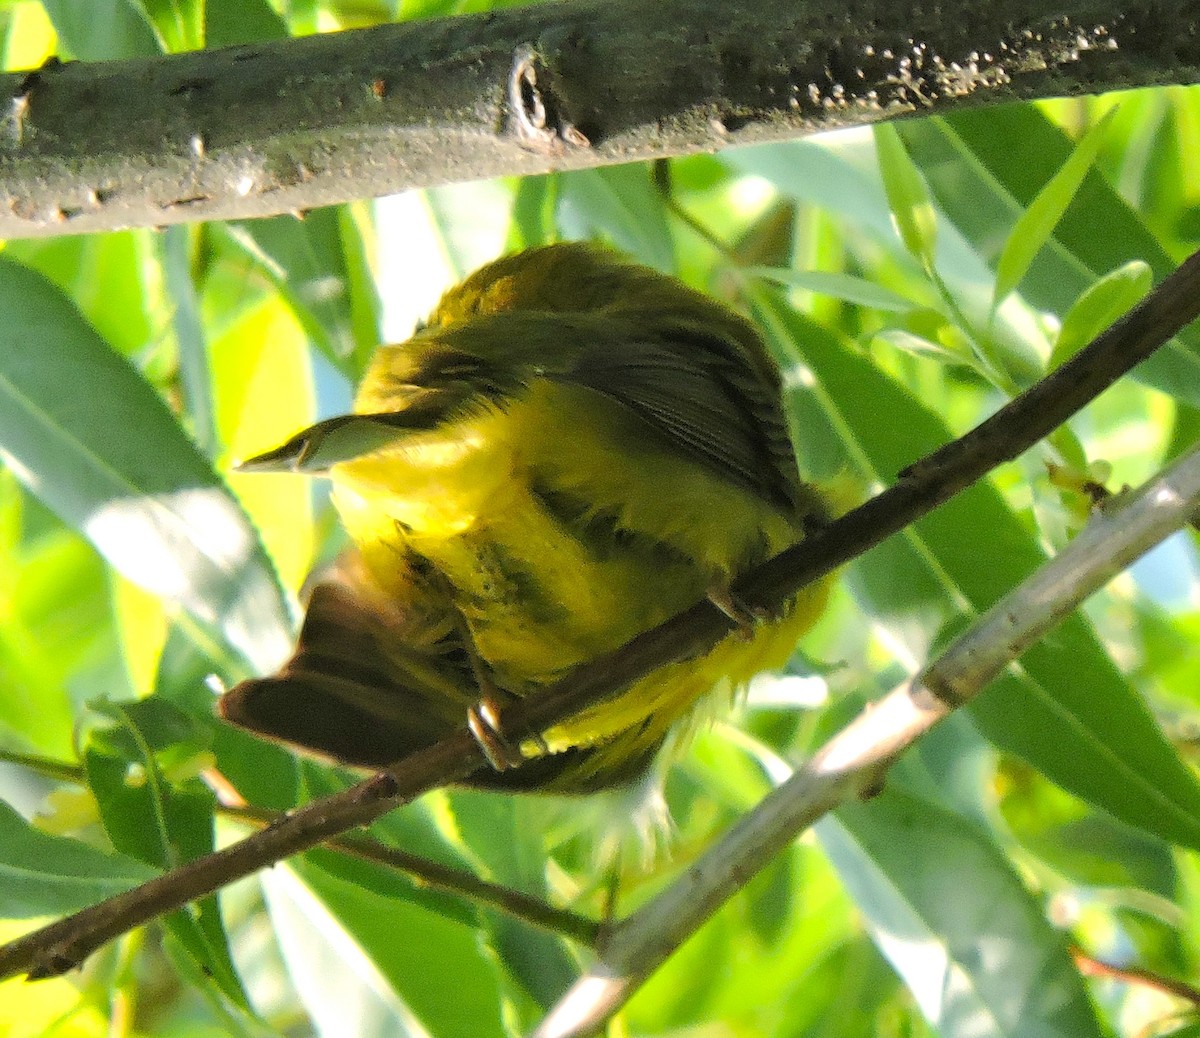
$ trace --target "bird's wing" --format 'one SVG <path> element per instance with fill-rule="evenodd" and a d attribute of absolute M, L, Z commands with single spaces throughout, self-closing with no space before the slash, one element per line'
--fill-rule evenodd
<path fill-rule="evenodd" d="M 787 510 L 797 507 L 800 480 L 776 386 L 768 382 L 740 354 L 738 347 L 724 338 L 698 329 L 681 329 L 675 334 L 648 339 L 631 328 L 628 338 L 607 337 L 602 346 L 582 349 L 574 366 L 559 378 L 583 386 L 624 405 L 643 419 L 674 446 L 728 480 Z"/>

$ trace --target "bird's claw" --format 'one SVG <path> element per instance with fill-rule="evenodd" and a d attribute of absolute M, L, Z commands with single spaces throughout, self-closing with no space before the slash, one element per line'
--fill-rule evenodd
<path fill-rule="evenodd" d="M 769 611 L 761 607 L 749 605 L 736 596 L 728 586 L 710 587 L 705 595 L 711 603 L 733 622 L 740 637 L 748 642 L 752 637 L 758 624 L 770 619 Z"/>

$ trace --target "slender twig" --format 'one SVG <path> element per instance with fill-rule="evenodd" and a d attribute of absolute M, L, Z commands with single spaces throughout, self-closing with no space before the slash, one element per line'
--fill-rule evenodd
<path fill-rule="evenodd" d="M 1119 966 L 1094 958 L 1077 945 L 1072 945 L 1070 949 L 1072 957 L 1081 973 L 1087 976 L 1109 979 L 1133 985 L 1145 987 L 1188 1001 L 1195 1007 L 1200 1008 L 1200 988 L 1175 978 L 1167 977 L 1139 967 Z"/>
<path fill-rule="evenodd" d="M 664 158 L 654 161 L 652 168 L 652 181 L 666 209 L 722 257 L 727 260 L 733 259 L 733 249 L 680 203 L 674 189 L 670 162 Z"/>
<path fill-rule="evenodd" d="M 0 748 L 0 762 L 14 765 L 34 772 L 44 777 L 63 782 L 82 784 L 87 782 L 84 770 L 80 765 L 54 760 L 36 755 L 7 750 Z"/>
<path fill-rule="evenodd" d="M 1134 309 L 1044 381 L 1036 384 L 967 436 L 908 470 L 896 485 L 747 574 L 733 585 L 732 592 L 749 607 L 777 611 L 802 587 L 893 534 L 983 476 L 1000 462 L 1018 456 L 1200 314 L 1200 256 L 1197 252 Z M 465 729 L 347 790 L 308 805 L 253 836 L 0 947 L 0 978 L 21 972 L 43 976 L 64 972 L 115 936 L 265 866 L 370 821 L 430 789 L 463 778 L 486 763 L 479 745 Z M 705 599 L 615 651 L 583 665 L 543 691 L 506 707 L 502 720 L 506 735 L 520 742 L 618 693 L 632 682 L 664 665 L 703 653 L 732 631 L 733 621 Z"/>
<path fill-rule="evenodd" d="M 442 864 L 388 845 L 368 836 L 346 834 L 327 842 L 326 847 L 405 873 L 419 885 L 459 896 L 504 912 L 520 920 L 569 938 L 584 946 L 595 946 L 602 928 L 599 922 L 581 914 L 553 906 L 545 901 L 509 887 L 480 878 L 465 870 Z M 248 805 L 223 805 L 218 809 L 221 814 L 260 824 L 275 824 L 282 817 L 280 813 Z"/>
<path fill-rule="evenodd" d="M 1157 543 L 1185 525 L 1200 504 L 1200 450 L 1198 446 L 1107 514 L 1098 515 L 1065 549 L 994 606 L 920 674 L 866 709 L 832 738 L 809 761 L 746 815 L 664 892 L 610 929 L 598 961 L 575 983 L 534 1032 L 534 1038 L 583 1038 L 596 1033 L 673 951 L 793 839 L 829 811 L 850 798 L 876 788 L 891 760 L 947 715 L 970 700 L 1087 597 Z"/>
<path fill-rule="evenodd" d="M 555 907 L 540 899 L 503 885 L 482 879 L 468 871 L 448 866 L 390 846 L 370 837 L 348 834 L 327 841 L 327 848 L 400 871 L 420 886 L 438 890 L 502 911 L 520 920 L 572 939 L 585 946 L 594 946 L 602 926 L 598 922 L 578 913 Z M 0 749 L 0 762 L 10 763 L 46 777 L 79 785 L 87 784 L 86 774 L 82 766 L 41 756 Z M 217 814 L 250 823 L 259 827 L 276 824 L 284 815 L 280 812 L 242 803 L 223 802 L 227 791 L 220 779 L 206 776 L 222 800 L 216 807 Z"/>

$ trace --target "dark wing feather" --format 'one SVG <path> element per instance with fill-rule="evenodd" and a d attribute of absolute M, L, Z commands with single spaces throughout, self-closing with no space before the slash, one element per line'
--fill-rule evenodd
<path fill-rule="evenodd" d="M 746 361 L 736 344 L 694 328 L 680 328 L 675 334 L 654 339 L 606 337 L 604 342 L 583 351 L 569 371 L 558 378 L 593 390 L 623 404 L 646 421 L 673 445 L 721 476 L 786 510 L 796 510 L 800 500 L 800 481 L 777 387 Z"/>
<path fill-rule="evenodd" d="M 220 715 L 228 721 L 261 734 L 356 766 L 383 767 L 454 732 L 464 724 L 468 705 L 478 697 L 465 655 L 412 648 L 392 628 L 394 622 L 354 590 L 331 582 L 314 587 L 294 656 L 275 676 L 241 682 L 218 701 Z"/>

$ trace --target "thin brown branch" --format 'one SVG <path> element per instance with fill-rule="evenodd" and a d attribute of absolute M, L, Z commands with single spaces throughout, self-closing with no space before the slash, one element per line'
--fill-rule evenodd
<path fill-rule="evenodd" d="M 948 5 L 862 0 L 835 9 L 823 0 L 655 0 L 564 0 L 482 13 L 153 58 L 87 64 L 74 62 L 0 76 L 0 235 L 14 238 L 277 214 L 439 183 L 603 165 L 707 151 L 913 114 L 944 113 L 965 105 L 1098 92 L 1142 85 L 1195 83 L 1200 69 L 1200 18 L 1195 0 L 1066 2 L 1053 9 L 1024 0 L 964 0 Z"/>
<path fill-rule="evenodd" d="M 494 908 L 522 921 L 571 939 L 584 946 L 595 946 L 602 925 L 587 916 L 551 905 L 545 901 L 509 887 L 482 879 L 465 870 L 445 865 L 385 844 L 369 836 L 346 834 L 328 841 L 327 847 L 404 873 L 421 886 L 442 891 Z M 274 824 L 282 817 L 279 813 L 248 805 L 242 806 L 224 805 L 218 809 L 221 814 L 261 824 Z"/>
<path fill-rule="evenodd" d="M 448 866 L 390 846 L 370 837 L 347 834 L 327 841 L 328 848 L 402 872 L 419 886 L 435 889 L 506 913 L 520 920 L 574 940 L 581 945 L 594 946 L 601 928 L 599 922 L 578 913 L 556 907 L 515 889 L 482 879 L 468 871 Z M 218 774 L 206 774 L 205 779 L 218 795 L 217 814 L 247 822 L 259 827 L 275 824 L 284 816 L 279 812 L 240 802 L 229 802 L 230 797 L 237 798 L 237 794 Z M 0 762 L 13 764 L 45 777 L 78 785 L 86 785 L 87 777 L 82 766 L 41 756 L 0 749 Z"/>
<path fill-rule="evenodd" d="M 1139 967 L 1117 966 L 1092 957 L 1078 945 L 1072 945 L 1070 951 L 1077 968 L 1086 976 L 1114 980 L 1132 985 L 1146 987 L 1159 992 L 1188 1001 L 1195 1007 L 1200 1008 L 1200 988 L 1180 980 L 1162 975 Z"/>
<path fill-rule="evenodd" d="M 749 606 L 777 610 L 802 587 L 890 536 L 983 476 L 1001 461 L 1019 455 L 1200 314 L 1200 256 L 1197 252 L 1134 309 L 1049 378 L 1030 388 L 999 413 L 1009 417 L 985 421 L 986 435 L 967 434 L 968 448 L 943 448 L 932 461 L 913 466 L 896 485 L 745 576 L 732 587 L 735 595 Z M 0 947 L 0 978 L 22 972 L 41 977 L 65 972 L 111 938 L 265 866 L 369 821 L 431 789 L 460 779 L 485 764 L 482 750 L 465 730 L 396 764 L 393 768 L 347 790 L 297 810 L 260 833 Z M 585 664 L 537 696 L 528 697 L 505 709 L 502 725 L 511 739 L 535 734 L 611 696 L 661 666 L 705 652 L 731 631 L 731 619 L 705 599 L 617 650 Z M 1012 428 L 1015 415 L 1028 424 Z"/>

